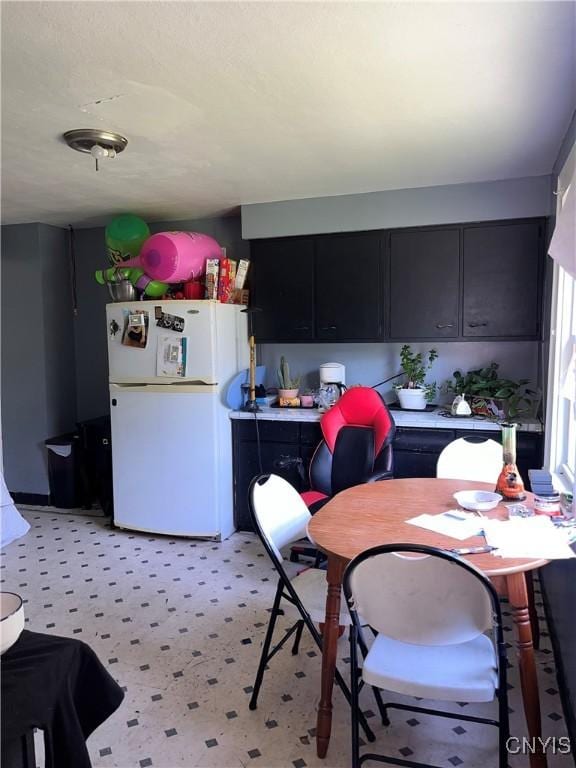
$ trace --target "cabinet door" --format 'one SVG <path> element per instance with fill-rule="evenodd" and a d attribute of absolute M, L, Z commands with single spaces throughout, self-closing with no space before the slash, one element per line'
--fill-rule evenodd
<path fill-rule="evenodd" d="M 390 275 L 391 295 L 390 336 L 394 339 L 440 339 L 457 337 L 459 333 L 459 294 L 460 272 L 459 233 L 458 229 L 438 230 L 391 233 L 390 246 Z"/>
<path fill-rule="evenodd" d="M 360 341 L 379 340 L 383 335 L 381 237 L 379 233 L 331 235 L 317 238 L 316 273 L 316 336 L 319 340 L 346 341 Z"/>
<path fill-rule="evenodd" d="M 540 316 L 539 296 L 540 292 L 540 248 L 542 225 L 538 220 L 497 225 L 484 225 L 464 228 L 464 286 L 463 309 L 463 336 L 469 338 L 478 337 L 536 338 L 539 332 Z"/>
<path fill-rule="evenodd" d="M 454 432 L 450 430 L 411 428 L 399 427 L 396 431 L 396 435 L 393 444 L 394 478 L 424 477 L 435 477 L 438 457 L 442 449 L 454 439 Z"/>
<path fill-rule="evenodd" d="M 290 238 L 284 239 L 255 241 L 251 243 L 251 273 L 250 283 L 252 294 L 251 305 L 261 311 L 254 314 L 254 332 L 257 342 L 276 341 L 302 341 L 311 340 L 314 336 L 314 303 L 313 290 L 314 268 L 314 241 L 310 238 Z"/>
<path fill-rule="evenodd" d="M 258 445 L 254 442 L 241 442 L 236 446 L 237 450 L 235 458 L 234 475 L 234 496 L 235 500 L 234 511 L 235 524 L 239 530 L 253 530 L 252 522 L 249 509 L 248 492 L 252 479 L 260 474 L 260 464 L 258 456 Z M 282 477 L 300 491 L 302 483 L 298 467 L 300 456 L 298 444 L 289 443 L 261 443 L 262 472 L 267 473 L 273 473 Z"/>

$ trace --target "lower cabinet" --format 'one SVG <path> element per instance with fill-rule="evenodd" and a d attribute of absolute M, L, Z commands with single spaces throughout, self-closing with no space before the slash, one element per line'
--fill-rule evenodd
<path fill-rule="evenodd" d="M 252 479 L 261 473 L 273 473 L 287 479 L 300 493 L 308 488 L 308 467 L 316 446 L 320 442 L 321 434 L 319 423 L 270 421 L 251 419 L 232 419 L 233 452 L 234 514 L 235 524 L 238 530 L 253 530 L 249 507 L 248 496 L 249 487 Z"/>
<path fill-rule="evenodd" d="M 233 452 L 234 520 L 238 530 L 253 530 L 248 503 L 248 491 L 252 479 L 260 473 L 274 473 L 283 477 L 300 492 L 308 489 L 308 468 L 315 449 L 322 437 L 319 422 L 270 421 L 251 419 L 232 419 Z M 431 477 L 436 476 L 436 465 L 439 454 L 446 445 L 461 436 L 474 440 L 501 439 L 498 431 L 438 429 L 397 427 L 394 445 L 394 478 Z M 529 490 L 528 469 L 541 468 L 543 461 L 543 439 L 540 433 L 518 432 L 517 437 L 517 464 L 525 485 Z"/>
<path fill-rule="evenodd" d="M 464 437 L 471 440 L 479 440 L 492 439 L 500 442 L 500 434 L 496 431 L 407 428 L 397 427 L 394 445 L 394 477 L 399 478 L 422 477 L 434 477 L 436 473 L 436 465 L 439 454 L 444 447 L 457 438 Z M 539 433 L 517 432 L 517 465 L 525 486 L 529 490 L 528 470 L 543 467 L 543 436 Z"/>
<path fill-rule="evenodd" d="M 431 477 L 436 476 L 436 465 L 438 457 L 442 449 L 455 438 L 453 430 L 406 428 L 397 427 L 395 439 L 393 444 L 394 478 Z"/>

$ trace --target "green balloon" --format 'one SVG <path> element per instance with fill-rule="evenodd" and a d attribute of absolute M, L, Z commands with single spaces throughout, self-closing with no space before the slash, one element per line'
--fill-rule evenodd
<path fill-rule="evenodd" d="M 142 219 L 132 214 L 122 214 L 112 220 L 105 230 L 105 238 L 109 260 L 112 264 L 118 264 L 128 259 L 138 256 L 142 246 L 150 235 L 149 227 Z"/>

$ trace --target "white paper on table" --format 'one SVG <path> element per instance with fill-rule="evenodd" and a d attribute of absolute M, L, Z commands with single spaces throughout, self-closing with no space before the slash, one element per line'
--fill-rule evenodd
<path fill-rule="evenodd" d="M 493 520 L 486 520 L 483 525 L 487 544 L 496 548 L 494 555 L 507 558 L 540 558 L 550 560 L 572 558 L 576 556 L 569 545 L 570 535 L 567 529 L 556 528 L 547 516 L 535 516 L 528 518 L 513 518 L 507 521 Z"/>
<path fill-rule="evenodd" d="M 463 540 L 473 536 L 481 535 L 484 524 L 484 520 L 471 513 L 462 512 L 461 510 L 456 510 L 434 515 L 428 514 L 423 514 L 404 522 L 429 530 L 460 540 Z"/>

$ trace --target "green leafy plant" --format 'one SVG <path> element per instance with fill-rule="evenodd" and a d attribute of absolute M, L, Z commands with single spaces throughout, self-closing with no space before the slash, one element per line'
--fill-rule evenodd
<path fill-rule="evenodd" d="M 520 415 L 534 415 L 540 400 L 540 391 L 531 387 L 529 379 L 512 380 L 498 377 L 499 363 L 492 362 L 489 366 L 468 371 L 465 375 L 459 371 L 453 372 L 453 379 L 446 382 L 444 387 L 447 392 L 465 395 L 471 405 L 473 412 L 485 412 L 494 413 L 494 407 L 490 408 L 491 403 L 495 405 L 497 410 L 501 410 L 507 418 L 513 418 Z"/>
<path fill-rule="evenodd" d="M 425 383 L 426 374 L 438 356 L 437 349 L 430 349 L 427 354 L 420 352 L 417 353 L 413 351 L 410 345 L 406 344 L 401 347 L 400 358 L 402 371 L 405 377 L 405 382 L 397 387 L 412 389 L 419 388 L 425 390 L 425 398 L 429 402 L 435 397 L 437 388 L 436 382 Z"/>
<path fill-rule="evenodd" d="M 298 389 L 300 382 L 300 376 L 292 378 L 290 375 L 289 365 L 284 356 L 281 356 L 280 366 L 277 371 L 279 387 L 281 389 Z"/>

